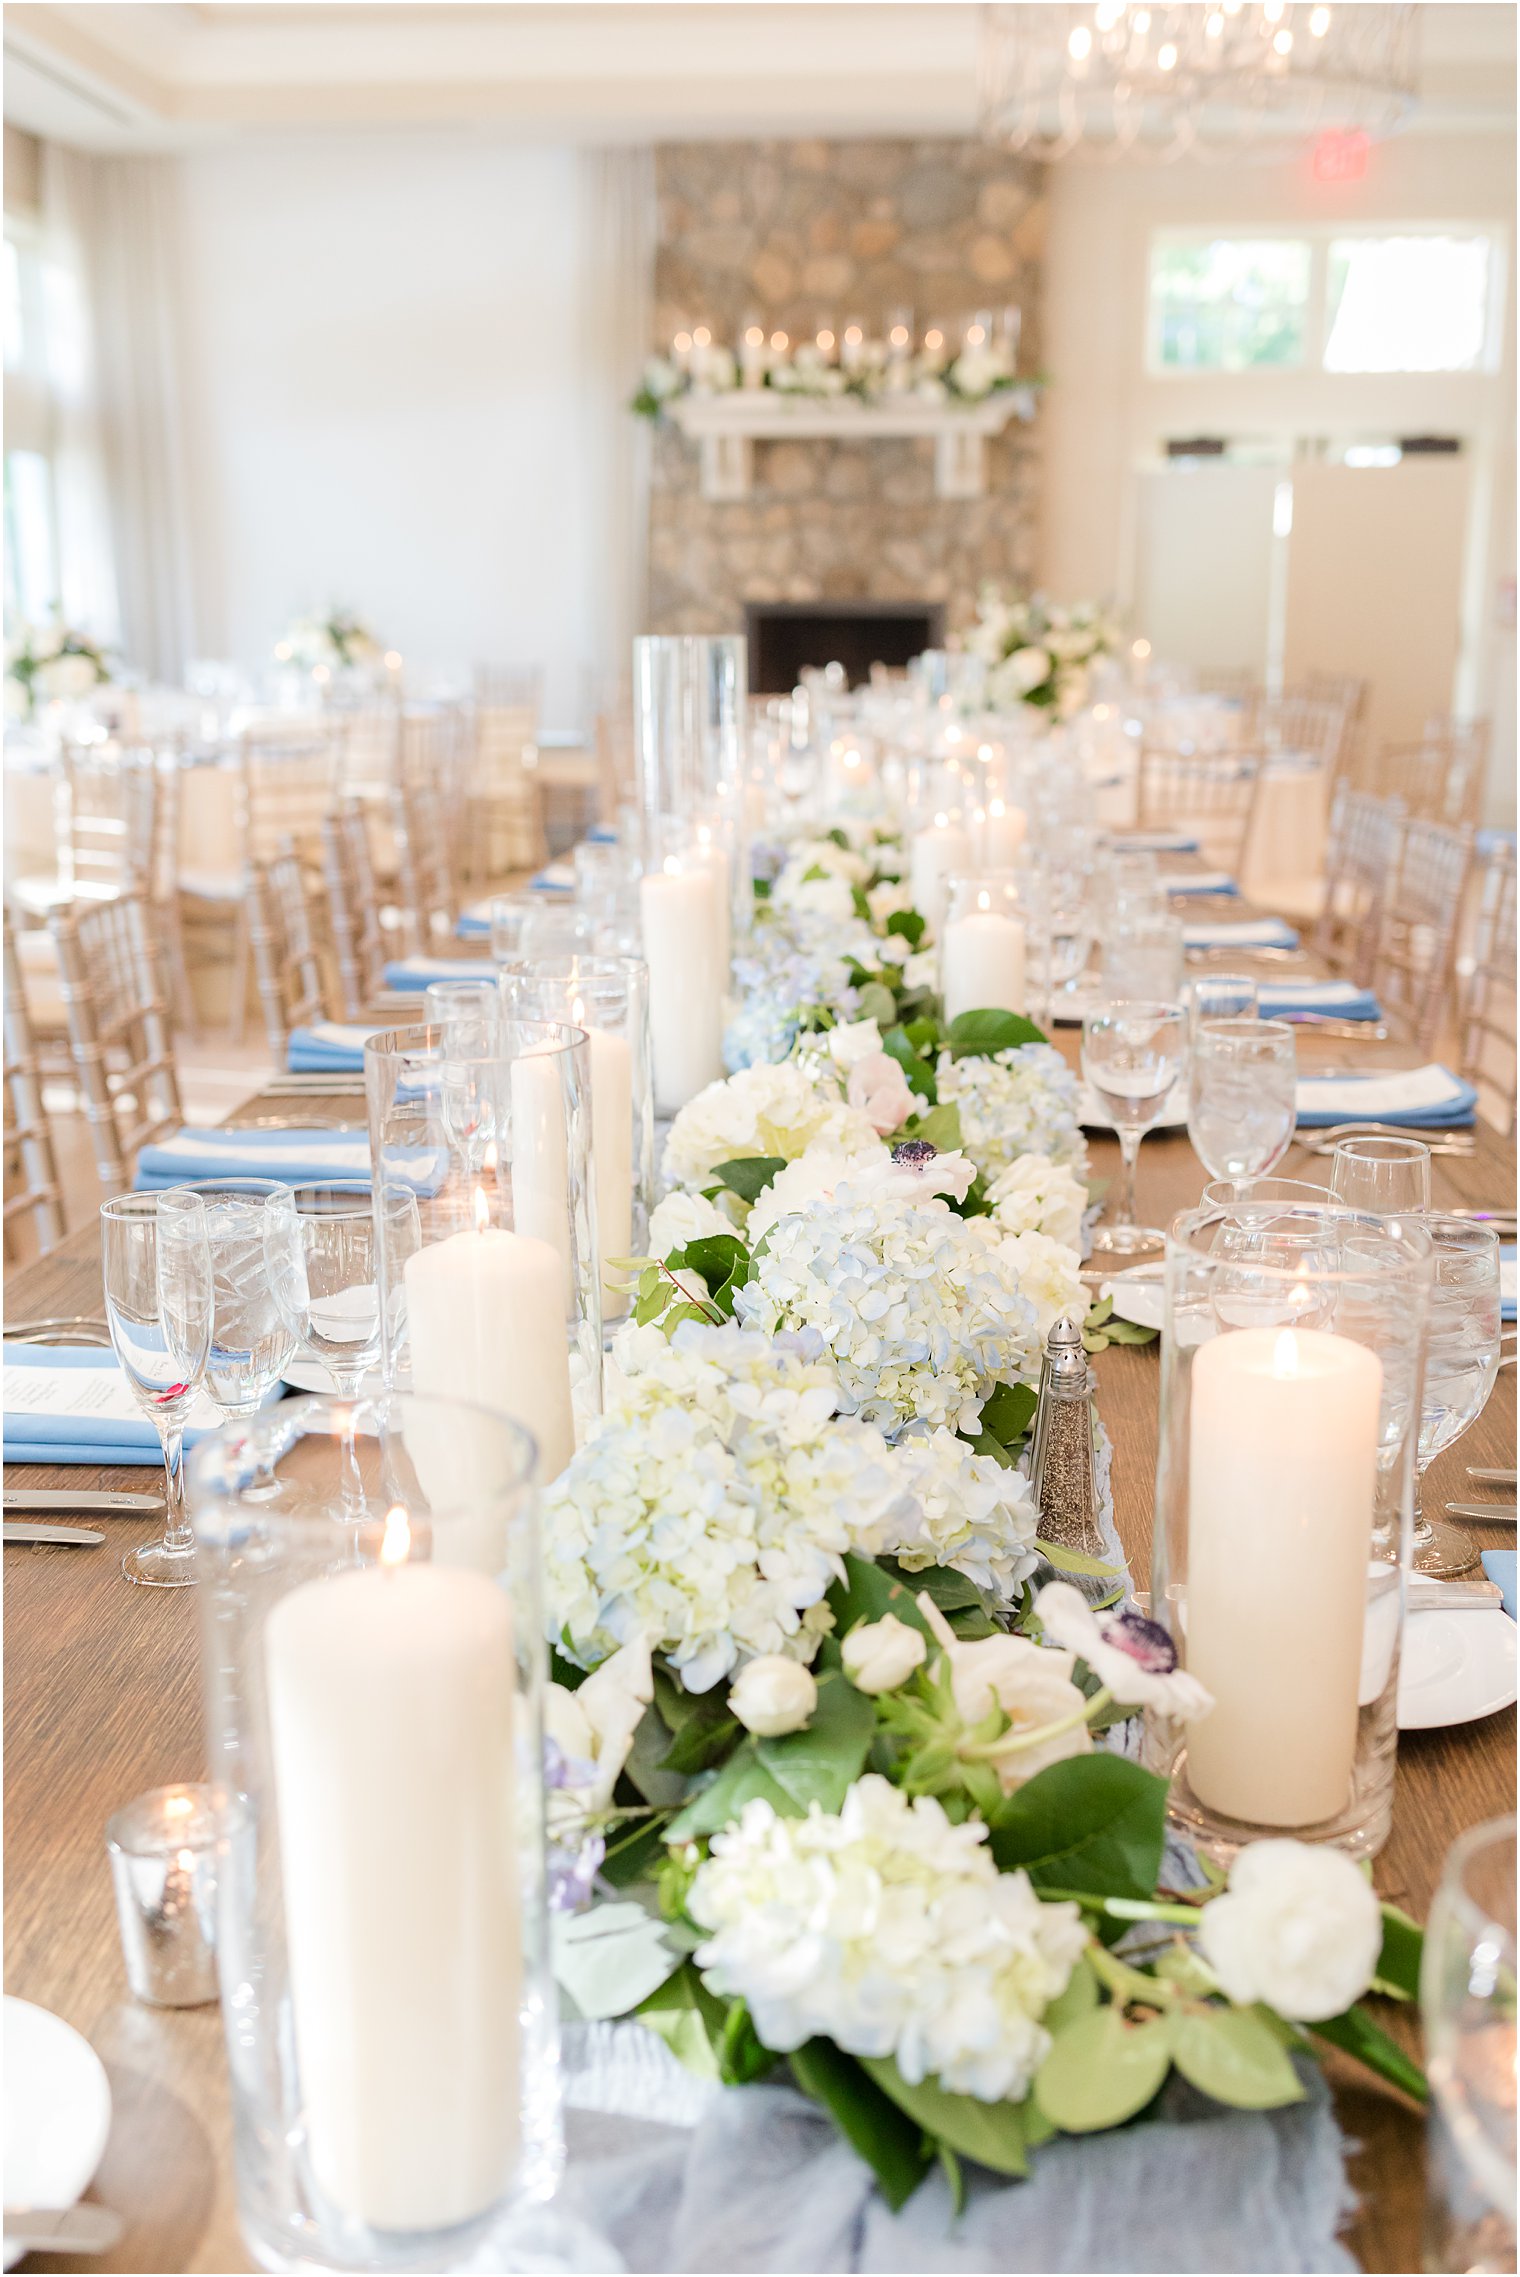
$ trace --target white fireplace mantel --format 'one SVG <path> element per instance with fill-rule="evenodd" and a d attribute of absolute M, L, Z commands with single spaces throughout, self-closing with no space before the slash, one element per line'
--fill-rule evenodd
<path fill-rule="evenodd" d="M 665 406 L 669 417 L 701 448 L 701 494 L 710 501 L 738 501 L 750 495 L 753 479 L 753 445 L 756 440 L 817 439 L 864 442 L 893 438 L 931 438 L 935 444 L 935 493 L 944 500 L 982 496 L 986 485 L 985 440 L 1001 432 L 1011 418 L 1033 419 L 1037 390 L 1020 386 L 1004 390 L 975 405 L 941 405 L 910 397 L 866 404 L 856 397 L 823 398 L 784 395 L 765 389 L 735 390 L 719 394 L 688 393 Z"/>

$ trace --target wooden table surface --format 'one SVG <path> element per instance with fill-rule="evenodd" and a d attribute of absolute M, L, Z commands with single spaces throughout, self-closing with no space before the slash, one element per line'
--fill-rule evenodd
<path fill-rule="evenodd" d="M 92 2197 L 120 2212 L 128 2226 L 112 2254 L 87 2261 L 50 2257 L 36 2267 L 134 2271 L 231 2271 L 252 2268 L 237 2228 L 227 2073 L 217 2008 L 170 2012 L 139 2005 L 127 1994 L 102 1835 L 109 1814 L 148 1786 L 203 1778 L 196 1592 L 131 1588 L 119 1575 L 119 1552 L 159 1530 L 151 1524 L 105 1518 L 106 1549 L 22 1548 L 5 1555 L 6 1989 L 63 2015 L 95 2045 L 110 2075 L 116 2117 Z M 1461 1829 L 1514 1807 L 1513 1713 L 1464 1726 L 1401 1739 L 1392 1838 L 1376 1865 L 1379 1891 L 1423 1919 L 1449 1845 Z M 1424 2124 L 1409 2104 L 1347 2065 L 1332 2071 L 1345 2131 L 1360 2147 L 1351 2168 L 1361 2201 L 1344 2234 L 1365 2268 L 1396 2272 L 1420 2267 Z M 1115 1442 L 1118 1527 L 1137 1577 L 1148 1570 L 1157 1421 L 1158 1347 L 1112 1347 L 1097 1359 L 1100 1408 Z M 47 1258 L 8 1275 L 9 1318 L 100 1314 L 99 1254 L 95 1228 L 84 1227 Z M 1515 1369 L 1506 1367 L 1484 1417 L 1428 1474 L 1428 1506 L 1473 1497 L 1464 1466 L 1515 1462 Z M 1480 1124 L 1472 1157 L 1435 1159 L 1437 1202 L 1509 1206 L 1514 1199 L 1515 1148 Z M 1157 1223 L 1196 1200 L 1205 1177 L 1184 1133 L 1148 1137 L 1139 1156 L 1139 1213 Z M 1300 1030 L 1300 1066 L 1411 1064 L 1408 1050 L 1331 1040 Z M 146 1488 L 155 1472 L 12 1467 L 7 1484 Z M 1328 1167 L 1295 1147 L 1280 1174 L 1320 1178 Z M 264 1098 L 298 1122 L 320 1118 L 319 1101 Z M 1115 1142 L 1095 1139 L 1091 1156 L 1100 1175 L 1116 1167 Z M 1514 1527 L 1474 1530 L 1481 1546 L 1514 1546 Z M 1389 2012 L 1389 2027 L 1411 2035 L 1412 2018 Z M 334 1116 L 353 1117 L 353 1098 L 334 1103 Z M 1071 1031 L 1057 1037 L 1075 1055 Z"/>

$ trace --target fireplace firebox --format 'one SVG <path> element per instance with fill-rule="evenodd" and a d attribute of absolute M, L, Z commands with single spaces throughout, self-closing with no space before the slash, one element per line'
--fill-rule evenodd
<path fill-rule="evenodd" d="M 806 667 L 822 668 L 835 661 L 843 666 L 853 687 L 867 680 L 873 662 L 899 668 L 925 649 L 943 646 L 944 606 L 921 602 L 829 600 L 801 602 L 748 602 L 745 607 L 750 689 L 757 693 L 789 693 Z"/>

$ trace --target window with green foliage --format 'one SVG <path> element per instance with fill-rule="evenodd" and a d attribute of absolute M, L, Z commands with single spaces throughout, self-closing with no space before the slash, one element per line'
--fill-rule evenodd
<path fill-rule="evenodd" d="M 1152 247 L 1150 283 L 1151 364 L 1162 370 L 1224 371 L 1293 367 L 1306 360 L 1312 250 L 1307 240 L 1218 238 L 1210 240 L 1158 240 Z"/>

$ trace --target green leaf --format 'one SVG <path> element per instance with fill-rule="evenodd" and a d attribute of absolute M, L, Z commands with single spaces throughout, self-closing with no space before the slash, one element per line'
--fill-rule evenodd
<path fill-rule="evenodd" d="M 623 1770 L 646 1801 L 660 1808 L 675 1808 L 685 1800 L 685 1767 L 670 1763 L 671 1734 L 657 1705 L 646 1707 L 635 1732 Z M 690 1769 L 703 1768 L 697 1762 Z"/>
<path fill-rule="evenodd" d="M 912 948 L 917 949 L 927 928 L 927 919 L 917 910 L 910 909 L 896 912 L 887 921 L 885 930 L 888 935 L 895 935 L 906 940 Z"/>
<path fill-rule="evenodd" d="M 1359 2007 L 1354 2007 L 1338 2017 L 1307 2026 L 1312 2035 L 1349 2054 L 1420 2102 L 1429 2100 L 1428 2082 L 1417 2064 Z"/>
<path fill-rule="evenodd" d="M 789 1795 L 759 1761 L 754 1740 L 745 1739 L 709 1785 L 700 1790 L 665 1830 L 665 1842 L 676 1845 L 720 1830 L 736 1816 L 746 1802 L 759 1796 L 770 1802 L 779 1816 L 799 1815 Z"/>
<path fill-rule="evenodd" d="M 1028 2173 L 1020 2105 L 1008 2101 L 988 2102 L 946 2090 L 932 2079 L 914 2085 L 904 2080 L 892 2058 L 859 2058 L 872 2080 L 937 2143 L 996 2172 L 1021 2177 Z"/>
<path fill-rule="evenodd" d="M 853 911 L 856 918 L 868 925 L 872 919 L 867 895 L 863 887 L 857 883 L 852 883 L 850 887 Z"/>
<path fill-rule="evenodd" d="M 897 1016 L 896 1000 L 890 988 L 877 981 L 869 981 L 859 988 L 857 1015 L 858 1019 L 875 1018 L 879 1026 L 883 1023 L 893 1024 Z"/>
<path fill-rule="evenodd" d="M 1047 2007 L 1042 2020 L 1047 2031 L 1055 2038 L 1068 2026 L 1094 2010 L 1099 2004 L 1099 1989 L 1096 1974 L 1084 1954 L 1077 1960 L 1065 1989 Z"/>
<path fill-rule="evenodd" d="M 960 1014 L 949 1026 L 947 1041 L 954 1057 L 989 1056 L 1032 1042 L 1045 1042 L 1044 1032 L 1033 1022 L 1023 1016 L 997 1009 L 975 1009 Z"/>
<path fill-rule="evenodd" d="M 601 1869 L 601 1877 L 616 1889 L 629 1888 L 643 1881 L 657 1868 L 664 1854 L 666 1831 L 664 1820 L 656 1818 L 633 1833 L 622 1833 L 610 1844 Z"/>
<path fill-rule="evenodd" d="M 1058 1570 L 1123 1581 L 1122 1571 L 1107 1562 L 1041 1539 L 1037 1544 L 1039 1555 Z"/>
<path fill-rule="evenodd" d="M 915 1599 L 923 1583 L 923 1576 L 913 1576 L 911 1585 L 870 1560 L 847 1553 L 845 1559 L 846 1579 L 831 1586 L 826 1599 L 835 1616 L 836 1634 L 842 1636 L 860 1622 L 874 1622 L 889 1613 L 928 1636 L 932 1633 Z"/>
<path fill-rule="evenodd" d="M 983 1404 L 979 1419 L 980 1430 L 991 1434 L 1006 1446 L 1027 1434 L 1037 1403 L 1037 1395 L 1033 1387 L 999 1382 Z"/>
<path fill-rule="evenodd" d="M 550 1916 L 553 1974 L 586 2020 L 603 2019 L 627 2014 L 670 1976 L 678 1959 L 666 1942 L 662 1925 L 635 1901 L 597 1905 L 581 1915 L 555 1914 Z"/>
<path fill-rule="evenodd" d="M 752 1203 L 786 1166 L 786 1158 L 762 1156 L 732 1158 L 716 1166 L 715 1175 L 724 1186 L 748 1203 Z"/>
<path fill-rule="evenodd" d="M 728 2008 L 718 2046 L 720 2076 L 724 2084 L 741 2086 L 762 2077 L 773 2068 L 778 2058 L 760 2039 L 746 2003 L 737 1999 Z"/>
<path fill-rule="evenodd" d="M 698 1712 L 684 1720 L 657 1766 L 660 1771 L 689 1778 L 719 1762 L 742 1736 L 743 1728 L 727 1708 L 725 1693 L 720 1689 L 698 1696 Z"/>
<path fill-rule="evenodd" d="M 910 1089 L 933 1104 L 937 1101 L 937 1087 L 933 1072 L 919 1056 L 906 1029 L 899 1025 L 886 1030 L 882 1037 L 882 1049 L 901 1064 Z"/>
<path fill-rule="evenodd" d="M 1383 1941 L 1376 1973 L 1377 1979 L 1411 1998 L 1417 1997 L 1423 1948 L 1423 1933 L 1417 1923 L 1398 1909 L 1386 1903 L 1382 1906 L 1383 1926 Z"/>
<path fill-rule="evenodd" d="M 905 1573 L 893 1560 L 882 1560 L 884 1569 L 915 1591 L 927 1594 L 938 1607 L 947 1614 L 970 1609 L 986 1612 L 989 1601 L 973 1582 L 952 1568 L 931 1566 L 913 1574 Z"/>
<path fill-rule="evenodd" d="M 1167 1781 L 1121 1756 L 1096 1753 L 1052 1763 L 1005 1800 L 991 1826 L 989 1841 L 993 1856 L 1003 1872 L 1023 1866 L 1035 1885 L 1102 1896 L 1151 1897 L 1159 1873 L 1164 1840 Z"/>
<path fill-rule="evenodd" d="M 1179 2014 L 1173 2056 L 1178 2070 L 1196 2087 L 1219 2102 L 1243 2109 L 1269 2109 L 1303 2099 L 1304 2092 L 1287 2052 L 1272 2028 L 1253 2010 L 1210 2007 Z"/>
<path fill-rule="evenodd" d="M 1105 2005 L 1075 2022 L 1058 2036 L 1035 2077 L 1034 2097 L 1045 2116 L 1066 2133 L 1094 2132 L 1120 2125 L 1150 2102 L 1166 2078 L 1172 2055 L 1173 2019 L 1166 2015 L 1135 2025 L 1126 2024 L 1119 2008 Z"/>
<path fill-rule="evenodd" d="M 962 1146 L 962 1131 L 959 1105 L 953 1102 L 947 1102 L 935 1106 L 927 1113 L 915 1119 L 913 1133 L 914 1138 L 929 1142 L 941 1152 L 955 1151 Z"/>
<path fill-rule="evenodd" d="M 875 1731 L 875 1712 L 871 1699 L 851 1685 L 841 1673 L 831 1673 L 820 1679 L 818 1704 L 806 1729 L 757 1742 L 759 1763 L 790 1800 L 789 1815 L 804 1815 L 815 1800 L 826 1813 L 838 1812 L 850 1787 L 863 1769 Z"/>
<path fill-rule="evenodd" d="M 636 2013 L 639 2021 L 662 2038 L 683 2066 L 701 2078 L 716 2082 L 720 2076 L 717 2048 L 726 2019 L 724 2004 L 706 1989 L 695 1966 L 688 1961 L 641 2003 Z"/>
<path fill-rule="evenodd" d="M 1016 1468 L 1019 1460 L 1018 1454 L 989 1433 L 981 1432 L 970 1437 L 969 1443 L 977 1454 L 996 1460 L 1004 1467 Z"/>
<path fill-rule="evenodd" d="M 926 2153 L 920 2128 L 871 2079 L 861 2064 L 826 2039 L 814 2038 L 790 2056 L 791 2067 L 801 2089 L 827 2108 L 846 2138 L 874 2171 L 886 2200 L 894 2212 L 900 2209 L 925 2177 L 932 2161 Z"/>

